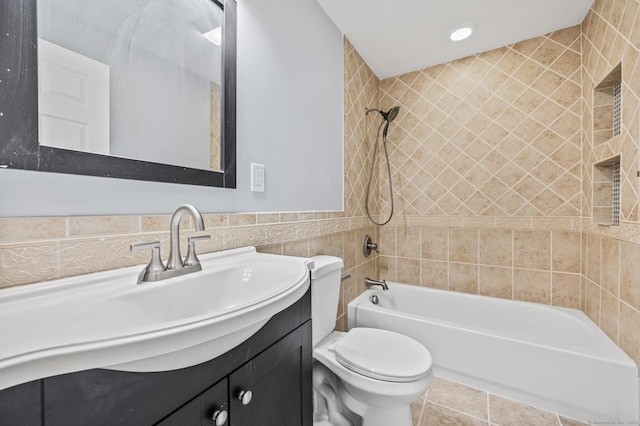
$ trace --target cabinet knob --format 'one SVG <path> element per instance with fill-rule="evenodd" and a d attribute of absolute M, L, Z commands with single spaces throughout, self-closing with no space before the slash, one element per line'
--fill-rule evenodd
<path fill-rule="evenodd" d="M 228 416 L 228 412 L 225 410 L 217 410 L 213 413 L 212 420 L 216 422 L 215 423 L 216 426 L 223 426 L 227 422 Z"/>
<path fill-rule="evenodd" d="M 237 398 L 241 401 L 242 405 L 247 405 L 251 402 L 252 398 L 252 393 L 250 390 L 244 391 L 246 390 L 241 390 Z"/>

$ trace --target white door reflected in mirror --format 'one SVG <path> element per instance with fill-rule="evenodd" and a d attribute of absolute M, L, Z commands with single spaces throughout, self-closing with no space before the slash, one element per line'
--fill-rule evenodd
<path fill-rule="evenodd" d="M 224 13 L 219 4 L 211 0 L 109 0 L 38 0 L 39 76 L 39 121 L 42 145 L 203 170 L 221 170 L 222 83 L 223 79 L 222 60 L 223 49 L 222 28 Z"/>
<path fill-rule="evenodd" d="M 109 66 L 87 57 L 39 38 L 38 43 L 39 60 L 38 67 L 39 92 L 38 103 L 39 141 L 42 145 L 109 155 Z"/>

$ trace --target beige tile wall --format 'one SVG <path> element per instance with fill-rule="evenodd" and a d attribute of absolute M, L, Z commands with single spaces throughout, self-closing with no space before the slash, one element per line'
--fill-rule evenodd
<path fill-rule="evenodd" d="M 401 111 L 389 134 L 397 216 L 388 228 L 381 229 L 380 278 L 438 288 L 580 308 L 635 360 L 640 363 L 640 272 L 634 270 L 640 251 L 640 225 L 638 221 L 638 142 L 640 138 L 640 3 L 636 0 L 598 0 L 581 25 L 446 64 L 383 80 L 380 84 L 381 108 L 401 105 Z M 620 226 L 597 226 L 592 223 L 592 164 L 621 155 L 622 222 Z M 593 88 L 621 62 L 623 84 L 622 135 L 594 147 L 593 116 Z M 380 170 L 380 198 L 382 214 L 389 209 L 385 176 Z"/>
<path fill-rule="evenodd" d="M 640 133 L 639 111 L 640 107 L 640 57 L 638 48 L 640 44 L 640 25 L 637 19 L 639 3 L 635 1 L 596 1 L 583 23 L 584 40 L 582 106 L 584 175 L 582 181 L 583 203 L 583 212 L 585 217 L 591 217 L 592 201 L 593 164 L 620 154 L 621 166 L 621 220 L 629 222 L 638 222 L 638 144 Z M 606 76 L 620 64 L 622 69 L 622 131 L 620 135 L 602 143 L 594 143 L 593 117 L 594 89 Z"/>
<path fill-rule="evenodd" d="M 640 362 L 640 271 L 638 259 L 640 255 L 640 245 L 636 238 L 631 241 L 607 235 L 602 226 L 593 233 L 587 225 L 588 231 L 583 233 L 582 244 L 583 249 L 582 270 L 582 291 L 581 302 L 582 310 L 616 343 L 637 362 Z"/>
<path fill-rule="evenodd" d="M 554 226 L 548 222 L 524 221 L 517 227 L 503 226 L 500 221 L 482 226 L 472 222 L 468 223 L 444 220 L 438 225 L 433 225 L 433 218 L 423 222 L 423 226 L 414 218 L 415 225 L 386 227 L 380 230 L 381 255 L 380 260 L 380 277 L 389 280 L 435 288 L 510 299 L 529 301 L 580 309 L 581 260 L 580 255 L 580 220 L 576 218 L 565 226 Z"/>
<path fill-rule="evenodd" d="M 637 0 L 596 0 L 583 23 L 583 49 L 582 62 L 583 76 L 582 101 L 583 164 L 582 195 L 583 229 L 582 246 L 582 289 L 581 300 L 582 308 L 601 329 L 636 361 L 640 363 L 640 277 L 638 267 L 640 256 L 640 227 L 638 215 L 638 145 L 640 137 L 640 4 Z M 593 164 L 620 154 L 621 164 L 621 226 L 596 226 L 590 220 L 593 207 L 592 196 Z M 613 70 L 621 64 L 622 74 L 622 125 L 621 134 L 604 142 L 595 139 L 593 127 L 594 121 L 594 88 Z"/>
<path fill-rule="evenodd" d="M 144 263 L 148 260 L 148 253 L 130 252 L 129 245 L 136 242 L 161 240 L 163 253 L 168 253 L 170 215 L 152 216 L 72 217 L 64 218 L 9 218 L 0 220 L 0 287 L 8 287 Z M 212 240 L 199 243 L 199 252 L 204 253 L 250 245 L 273 247 L 277 244 L 295 244 L 309 244 L 317 238 L 340 235 L 359 229 L 365 229 L 368 225 L 364 218 L 345 218 L 342 213 L 330 212 L 300 212 L 302 213 L 262 214 L 204 214 L 206 232 L 212 236 Z M 186 253 L 186 238 L 193 233 L 190 221 L 186 217 L 182 225 L 182 251 Z"/>
<path fill-rule="evenodd" d="M 345 119 L 345 155 L 347 159 L 345 163 L 345 209 L 348 217 L 357 217 L 365 215 L 365 195 L 371 164 L 371 156 L 374 145 L 379 114 L 365 114 L 365 108 L 378 108 L 379 88 L 379 80 L 356 51 L 349 41 L 345 37 L 344 42 L 345 68 L 345 97 L 344 101 Z M 372 213 L 378 213 L 378 188 L 377 169 L 375 169 L 371 190 L 371 202 L 370 207 Z"/>
<path fill-rule="evenodd" d="M 380 85 L 381 104 L 384 109 L 400 104 L 400 112 L 389 132 L 393 181 L 397 194 L 395 201 L 398 214 L 424 216 L 558 217 L 579 216 L 581 207 L 581 137 L 580 124 L 581 106 L 580 25 L 571 28 L 470 57 L 383 80 Z M 388 209 L 388 198 L 384 197 L 387 182 L 381 172 L 383 210 Z"/>
<path fill-rule="evenodd" d="M 401 110 L 389 133 L 396 211 L 393 227 L 381 231 L 382 255 L 380 261 L 381 278 L 456 291 L 580 308 L 581 156 L 581 26 L 576 26 L 544 36 L 444 64 L 383 80 L 380 85 L 381 104 L 384 109 L 400 104 Z M 380 170 L 382 213 L 389 210 L 386 177 Z"/>

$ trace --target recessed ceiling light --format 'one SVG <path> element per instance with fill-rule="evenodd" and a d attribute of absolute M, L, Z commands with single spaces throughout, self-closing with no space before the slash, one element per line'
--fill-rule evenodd
<path fill-rule="evenodd" d="M 473 27 L 470 25 L 463 25 L 465 26 L 460 26 L 453 29 L 450 33 L 449 38 L 453 41 L 461 41 L 469 37 L 473 32 Z"/>

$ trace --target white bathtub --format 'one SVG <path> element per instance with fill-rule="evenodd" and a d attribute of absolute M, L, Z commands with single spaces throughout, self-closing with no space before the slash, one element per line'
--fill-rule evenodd
<path fill-rule="evenodd" d="M 587 422 L 617 421 L 638 423 L 640 398 L 637 365 L 619 348 L 583 313 L 572 309 L 445 291 L 389 282 L 389 290 L 373 289 L 367 291 L 348 304 L 348 328 L 363 326 L 392 330 L 409 336 L 423 343 L 431 353 L 436 375 L 566 416 Z M 379 298 L 378 306 L 371 303 L 372 294 Z"/>

